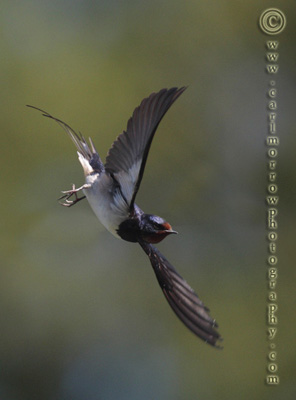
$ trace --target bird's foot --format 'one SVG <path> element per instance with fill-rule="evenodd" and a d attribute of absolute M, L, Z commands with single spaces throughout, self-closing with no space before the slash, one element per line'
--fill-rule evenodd
<path fill-rule="evenodd" d="M 77 193 L 82 190 L 90 187 L 90 185 L 86 184 L 76 189 L 75 184 L 73 184 L 71 190 L 63 191 L 62 190 L 63 195 L 57 200 L 63 200 L 58 202 L 65 207 L 70 207 L 74 205 L 78 202 L 84 199 L 87 196 L 78 197 Z M 70 200 L 70 199 L 73 195 L 75 196 L 74 200 Z"/>

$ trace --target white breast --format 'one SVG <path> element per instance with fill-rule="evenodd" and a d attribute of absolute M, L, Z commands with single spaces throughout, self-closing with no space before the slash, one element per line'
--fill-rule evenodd
<path fill-rule="evenodd" d="M 128 207 L 119 190 L 115 188 L 112 178 L 104 172 L 101 174 L 94 174 L 86 176 L 86 183 L 91 185 L 91 187 L 83 190 L 86 197 L 91 207 L 99 220 L 114 236 L 119 237 L 116 231 L 121 223 L 128 217 Z"/>

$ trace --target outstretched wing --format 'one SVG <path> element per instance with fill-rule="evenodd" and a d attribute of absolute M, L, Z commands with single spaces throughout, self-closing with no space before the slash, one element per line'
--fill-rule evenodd
<path fill-rule="evenodd" d="M 149 150 L 156 130 L 160 122 L 170 107 L 186 88 L 179 88 L 163 89 L 156 93 L 152 93 L 149 97 L 144 99 L 138 107 L 134 111 L 132 116 L 129 120 L 127 126 L 127 130 L 120 134 L 113 144 L 107 156 L 106 160 L 105 169 L 114 176 L 119 183 L 122 191 L 131 209 L 133 208 L 134 201 L 142 179 Z"/>
<path fill-rule="evenodd" d="M 193 290 L 163 255 L 151 244 L 144 242 L 139 242 L 141 246 L 148 256 L 162 290 L 166 298 L 173 310 L 180 319 L 193 333 L 213 346 L 220 348 L 222 348 L 215 343 L 222 340 L 216 329 L 218 326 L 215 320 L 212 319 L 208 313 L 209 309 L 204 305 Z"/>

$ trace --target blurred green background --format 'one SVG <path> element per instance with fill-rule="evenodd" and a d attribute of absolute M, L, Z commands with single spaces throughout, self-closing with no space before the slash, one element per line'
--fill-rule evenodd
<path fill-rule="evenodd" d="M 296 115 L 295 110 L 295 64 L 296 10 L 294 1 L 137 1 L 2 1 L 1 6 L 1 245 L 1 281 L 0 400 L 68 400 L 159 399 L 163 400 L 202 399 L 294 399 L 296 390 L 295 317 L 295 186 Z M 224 339 L 222 352 L 211 348 L 189 332 L 172 313 L 159 288 L 148 259 L 139 247 L 116 239 L 99 224 L 85 200 L 69 210 L 61 207 L 56 200 L 62 191 L 83 183 L 83 175 L 73 144 L 59 126 L 24 105 L 31 104 L 46 110 L 92 138 L 103 159 L 114 139 L 126 126 L 126 122 L 142 99 L 160 88 L 185 85 L 189 87 L 164 118 L 154 140 L 137 202 L 146 212 L 158 214 L 168 220 L 179 233 L 160 244 L 160 249 L 197 292 L 219 323 L 219 330 Z M 267 136 L 267 89 L 270 78 L 265 72 L 266 37 L 257 27 L 262 10 L 277 5 L 287 16 L 287 27 L 279 37 L 280 70 L 276 77 L 278 93 L 277 127 L 280 143 L 277 169 L 279 190 L 277 255 L 279 275 L 276 290 L 278 297 L 278 333 L 275 339 L 280 386 L 265 386 L 269 346 L 266 329 L 268 244 L 266 237 Z"/>

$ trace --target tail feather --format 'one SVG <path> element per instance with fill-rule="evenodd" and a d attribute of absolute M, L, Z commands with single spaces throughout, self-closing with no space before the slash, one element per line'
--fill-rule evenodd
<path fill-rule="evenodd" d="M 26 105 L 29 107 L 41 111 L 42 115 L 55 121 L 63 128 L 70 137 L 77 149 L 78 153 L 79 160 L 83 168 L 86 175 L 94 171 L 101 173 L 104 169 L 104 166 L 94 145 L 91 139 L 89 137 L 90 147 L 81 133 L 77 133 L 67 124 L 61 120 L 53 116 L 47 112 L 41 109 L 30 105 Z"/>

